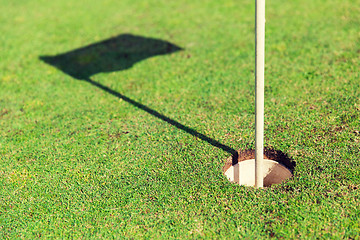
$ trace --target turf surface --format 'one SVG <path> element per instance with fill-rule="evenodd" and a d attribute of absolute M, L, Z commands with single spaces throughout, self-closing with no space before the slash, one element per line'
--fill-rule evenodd
<path fill-rule="evenodd" d="M 148 1 L 112 0 L 50 1 L 0 0 L 0 185 L 0 238 L 22 239 L 43 238 L 249 238 L 360 238 L 360 168 L 359 164 L 360 140 L 360 81 L 360 4 L 359 0 L 304 0 L 284 1 L 267 1 L 265 146 L 287 153 L 296 162 L 295 177 L 288 182 L 265 189 L 237 186 L 228 182 L 221 172 L 224 161 L 236 150 L 254 148 L 254 1 L 187 1 Z M 159 46 L 147 44 L 143 51 L 130 54 L 132 39 L 113 43 L 121 48 L 116 56 L 111 56 L 102 42 L 126 34 L 179 47 L 176 51 L 150 52 Z M 76 53 L 68 58 L 58 58 L 70 52 Z M 44 55 L 58 61 L 45 61 Z M 86 70 L 77 70 L 82 63 Z M 126 64 L 129 57 L 133 64 Z"/>

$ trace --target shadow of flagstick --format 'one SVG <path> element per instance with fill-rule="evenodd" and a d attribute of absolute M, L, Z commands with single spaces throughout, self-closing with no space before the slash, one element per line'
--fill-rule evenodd
<path fill-rule="evenodd" d="M 165 116 L 158 112 L 99 83 L 91 80 L 91 76 L 100 73 L 114 72 L 129 69 L 135 64 L 151 57 L 169 54 L 184 50 L 184 49 L 176 45 L 165 40 L 124 33 L 95 43 L 53 56 L 39 56 L 40 60 L 60 70 L 75 79 L 83 80 L 116 97 L 123 100 L 144 111 L 166 122 L 171 125 L 192 135 L 208 143 L 233 155 L 233 162 L 237 162 L 237 151 L 186 126 L 172 119 Z"/>
<path fill-rule="evenodd" d="M 155 110 L 152 109 L 122 94 L 117 92 L 110 88 L 90 79 L 91 78 L 87 78 L 83 80 L 95 86 L 116 97 L 123 100 L 144 111 L 168 123 L 173 126 L 190 134 L 202 140 L 207 142 L 213 146 L 221 149 L 231 154 L 232 154 L 233 162 L 238 159 L 238 152 L 234 149 L 219 142 L 211 138 L 207 137 L 207 136 L 172 119 L 163 115 Z"/>

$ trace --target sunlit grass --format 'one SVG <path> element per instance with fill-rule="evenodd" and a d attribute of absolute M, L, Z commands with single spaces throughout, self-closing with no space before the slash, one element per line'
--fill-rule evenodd
<path fill-rule="evenodd" d="M 85 1 L 0 1 L 0 184 L 0 238 L 18 239 L 49 238 L 231 238 L 355 238 L 360 234 L 359 178 L 360 104 L 360 34 L 359 1 L 278 1 L 267 1 L 265 146 L 287 153 L 296 163 L 295 176 L 288 182 L 265 189 L 246 188 L 229 183 L 221 172 L 224 161 L 231 155 L 231 149 L 248 149 L 254 146 L 254 1 L 248 1 Z M 164 40 L 185 49 L 171 54 L 155 56 L 138 62 L 127 70 L 95 74 L 90 79 L 127 98 L 120 98 L 86 81 L 78 80 L 41 61 L 39 56 L 60 54 L 125 33 Z M 128 98 L 143 106 L 129 103 Z"/>

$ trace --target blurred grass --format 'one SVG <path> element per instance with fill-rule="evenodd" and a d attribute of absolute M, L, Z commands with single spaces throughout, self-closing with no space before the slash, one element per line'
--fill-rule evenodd
<path fill-rule="evenodd" d="M 0 180 L 3 187 L 0 191 L 0 234 L 1 238 L 193 238 L 334 238 L 358 238 L 360 232 L 359 181 L 360 102 L 359 98 L 360 36 L 359 0 L 334 1 L 267 1 L 266 51 L 266 145 L 289 154 L 297 163 L 295 175 L 289 182 L 266 189 L 256 189 L 236 186 L 228 182 L 221 172 L 222 165 L 229 154 L 85 82 L 74 79 L 37 59 L 42 55 L 63 53 L 122 33 L 130 33 L 169 41 L 186 49 L 175 54 L 154 57 L 138 63 L 130 70 L 95 75 L 92 79 L 176 121 L 234 149 L 254 148 L 254 122 L 254 1 L 115 1 L 111 0 L 99 1 L 7 1 L 1 0 L 0 32 Z"/>

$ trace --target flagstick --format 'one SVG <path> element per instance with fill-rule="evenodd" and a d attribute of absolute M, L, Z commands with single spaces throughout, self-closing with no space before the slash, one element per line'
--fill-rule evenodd
<path fill-rule="evenodd" d="M 255 29 L 256 33 L 255 46 L 256 50 L 255 55 L 255 62 L 256 66 L 255 73 L 255 139 L 255 187 L 263 187 L 263 165 L 264 125 L 264 75 L 265 53 L 265 0 L 256 0 L 256 24 Z"/>

